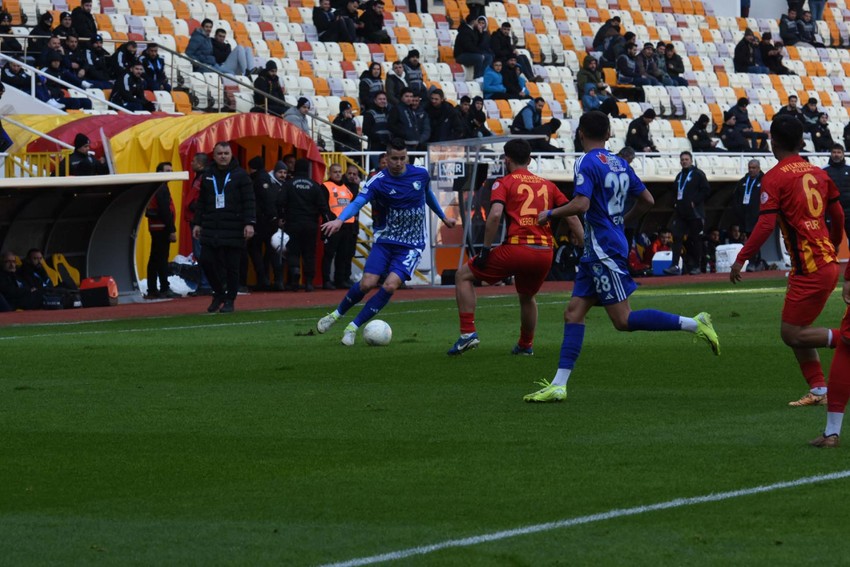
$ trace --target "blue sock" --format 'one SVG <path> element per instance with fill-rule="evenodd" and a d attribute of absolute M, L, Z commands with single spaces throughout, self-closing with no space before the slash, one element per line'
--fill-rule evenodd
<path fill-rule="evenodd" d="M 379 312 L 390 300 L 393 294 L 388 292 L 382 287 L 380 287 L 377 292 L 367 301 L 363 308 L 354 319 L 353 323 L 358 327 L 360 327 Z"/>
<path fill-rule="evenodd" d="M 585 330 L 585 324 L 565 323 L 564 328 L 564 333 L 559 362 L 559 369 L 573 369 L 576 361 L 581 351 Z"/>
<path fill-rule="evenodd" d="M 339 305 L 337 310 L 343 316 L 349 309 L 361 301 L 364 297 L 365 293 L 361 291 L 360 285 L 356 284 L 349 289 L 344 298 Z"/>
<path fill-rule="evenodd" d="M 648 309 L 632 311 L 628 318 L 628 331 L 677 331 L 681 329 L 679 321 L 679 316 L 656 310 Z"/>

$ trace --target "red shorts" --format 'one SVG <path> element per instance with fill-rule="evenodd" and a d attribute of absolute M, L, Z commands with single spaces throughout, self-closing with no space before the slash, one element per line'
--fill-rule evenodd
<path fill-rule="evenodd" d="M 518 293 L 526 295 L 535 295 L 539 290 L 548 275 L 553 259 L 553 252 L 551 248 L 538 248 L 522 245 L 502 245 L 493 249 L 489 256 L 487 264 L 483 270 L 476 268 L 470 259 L 468 264 L 475 278 L 488 283 L 496 283 L 510 276 L 515 277 L 515 286 Z"/>
<path fill-rule="evenodd" d="M 850 343 L 850 307 L 847 307 L 846 309 L 840 325 L 840 331 L 841 339 L 846 343 Z"/>
<path fill-rule="evenodd" d="M 782 315 L 782 321 L 795 326 L 810 326 L 821 313 L 830 295 L 835 291 L 839 276 L 839 267 L 837 263 L 832 263 L 811 274 L 789 276 L 785 300 Z"/>

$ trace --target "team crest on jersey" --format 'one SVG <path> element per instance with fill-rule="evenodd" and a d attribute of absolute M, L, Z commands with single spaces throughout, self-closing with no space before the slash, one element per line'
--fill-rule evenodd
<path fill-rule="evenodd" d="M 575 179 L 575 185 L 583 185 L 585 181 L 583 174 L 579 173 L 577 173 Z"/>
<path fill-rule="evenodd" d="M 768 200 L 769 197 L 767 193 L 766 192 L 762 192 L 760 196 L 760 198 L 761 204 L 765 204 Z"/>
<path fill-rule="evenodd" d="M 602 265 L 598 263 L 594 263 L 592 266 L 592 271 L 594 275 L 599 276 L 603 274 L 603 269 Z"/>
<path fill-rule="evenodd" d="M 499 187 L 500 184 L 499 181 L 495 181 L 492 186 L 491 189 L 493 189 L 493 190 Z"/>
<path fill-rule="evenodd" d="M 608 156 L 601 152 L 596 154 L 596 156 L 602 163 L 607 165 L 608 161 Z"/>
<path fill-rule="evenodd" d="M 412 185 L 413 185 L 414 190 L 421 190 L 421 182 L 419 181 L 414 181 Z"/>

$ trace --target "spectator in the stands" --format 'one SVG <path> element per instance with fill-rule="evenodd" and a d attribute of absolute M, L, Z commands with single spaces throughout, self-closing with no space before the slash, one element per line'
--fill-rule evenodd
<path fill-rule="evenodd" d="M 830 152 L 835 144 L 830 131 L 828 121 L 828 115 L 823 111 L 819 116 L 819 120 L 814 126 L 811 131 L 812 140 L 815 152 Z"/>
<path fill-rule="evenodd" d="M 797 11 L 794 9 L 789 9 L 787 13 L 781 16 L 779 27 L 780 37 L 785 45 L 793 46 L 801 41 L 799 26 L 797 19 Z"/>
<path fill-rule="evenodd" d="M 171 86 L 168 81 L 165 70 L 165 61 L 159 56 L 157 43 L 149 43 L 140 58 L 144 70 L 145 88 L 152 91 L 158 90 L 171 92 Z"/>
<path fill-rule="evenodd" d="M 779 111 L 777 111 L 776 116 L 789 115 L 804 123 L 804 118 L 802 112 L 798 106 L 798 96 L 791 94 L 788 98 L 788 102 L 786 106 L 781 107 Z"/>
<path fill-rule="evenodd" d="M 357 39 L 355 26 L 351 19 L 346 17 L 339 11 L 331 11 L 331 0 L 320 0 L 319 5 L 313 8 L 312 17 L 313 24 L 317 29 L 319 39 L 323 42 L 341 42 L 354 43 Z"/>
<path fill-rule="evenodd" d="M 734 106 L 727 111 L 735 116 L 735 128 L 741 132 L 744 137 L 749 140 L 753 151 L 763 152 L 767 151 L 767 147 L 768 134 L 764 132 L 759 132 L 755 130 L 749 117 L 748 110 L 749 100 L 745 97 L 741 97 Z"/>
<path fill-rule="evenodd" d="M 369 108 L 370 101 L 374 100 L 375 95 L 380 92 L 384 92 L 384 84 L 381 76 L 382 72 L 382 68 L 381 64 L 373 61 L 369 66 L 369 68 L 361 73 L 359 84 L 359 103 L 361 109 Z"/>
<path fill-rule="evenodd" d="M 667 67 L 666 54 L 667 44 L 660 40 L 655 47 L 655 61 L 658 71 L 658 79 L 664 86 L 672 86 L 676 85 L 681 86 L 687 86 L 687 81 L 681 77 L 673 78 L 667 71 Z"/>
<path fill-rule="evenodd" d="M 635 119 L 629 124 L 626 137 L 625 144 L 635 150 L 635 152 L 656 152 L 658 151 L 653 142 L 650 132 L 650 125 L 656 119 L 657 115 L 654 109 L 649 108 L 639 117 Z"/>
<path fill-rule="evenodd" d="M 204 19 L 201 25 L 193 31 L 185 51 L 186 56 L 223 73 L 242 75 L 247 71 L 253 68 L 253 55 L 249 48 L 239 46 L 231 51 L 224 62 L 219 64 L 216 59 L 211 35 L 213 26 L 212 20 Z M 194 71 L 205 72 L 209 69 L 199 65 L 194 65 Z"/>
<path fill-rule="evenodd" d="M 666 86 L 672 86 L 672 80 L 662 72 L 657 63 L 655 48 L 652 43 L 646 42 L 639 53 L 635 57 L 638 75 L 646 82 L 643 84 L 654 84 L 648 81 L 654 79 L 656 85 L 664 84 Z M 667 83 L 663 83 L 666 77 Z"/>
<path fill-rule="evenodd" d="M 372 104 L 361 108 L 366 108 L 363 117 L 362 134 L 368 138 L 367 150 L 371 152 L 386 150 L 388 144 L 391 137 L 387 124 L 389 108 L 386 93 L 381 91 L 374 95 Z M 372 169 L 377 165 L 377 159 L 374 155 L 370 158 Z"/>
<path fill-rule="evenodd" d="M 63 44 L 63 48 L 65 55 L 63 59 L 63 68 L 70 71 L 73 76 L 81 82 L 81 86 L 87 87 L 92 86 L 99 88 L 110 88 L 109 83 L 101 84 L 95 84 L 87 77 L 85 55 L 84 51 L 79 44 L 79 40 L 75 33 L 71 33 L 65 37 Z"/>
<path fill-rule="evenodd" d="M 730 152 L 743 152 L 750 151 L 750 146 L 742 131 L 736 127 L 736 116 L 731 112 L 727 111 L 724 115 L 725 122 L 720 131 L 720 137 L 726 149 Z"/>
<path fill-rule="evenodd" d="M 693 152 L 713 152 L 722 151 L 715 147 L 719 144 L 719 139 L 713 138 L 708 129 L 710 125 L 710 120 L 709 116 L 702 114 L 687 133 L 688 138 L 691 144 Z"/>
<path fill-rule="evenodd" d="M 310 101 L 305 97 L 300 97 L 295 107 L 291 107 L 284 113 L 283 118 L 287 121 L 300 129 L 309 136 L 311 135 L 310 125 L 307 117 L 312 107 Z"/>
<path fill-rule="evenodd" d="M 602 104 L 607 99 L 598 95 L 596 87 L 592 84 L 587 84 L 585 87 L 585 93 L 581 99 L 582 108 L 585 113 L 591 110 L 599 110 Z"/>
<path fill-rule="evenodd" d="M 743 37 L 735 47 L 733 61 L 735 71 L 739 73 L 754 73 L 765 74 L 769 73 L 769 69 L 765 65 L 756 65 L 756 54 L 758 50 L 758 40 L 751 29 L 747 28 L 744 33 Z"/>
<path fill-rule="evenodd" d="M 436 142 L 460 139 L 463 134 L 463 126 L 461 122 L 459 113 L 452 104 L 445 100 L 445 93 L 440 89 L 435 89 L 430 92 L 430 105 L 428 105 L 426 111 L 430 119 L 431 129 L 431 135 L 429 141 Z"/>
<path fill-rule="evenodd" d="M 136 53 L 137 51 L 137 43 L 131 40 L 119 46 L 110 58 L 110 70 L 112 78 L 116 81 L 120 80 L 122 76 L 132 68 L 138 60 Z"/>
<path fill-rule="evenodd" d="M 424 77 L 421 65 L 419 61 L 420 53 L 415 49 L 411 49 L 402 61 L 407 85 L 413 90 L 415 95 L 422 97 L 426 96 L 426 88 L 424 82 Z"/>
<path fill-rule="evenodd" d="M 593 51 L 602 52 L 607 48 L 614 36 L 620 36 L 621 17 L 615 16 L 609 19 L 597 30 L 592 43 Z"/>
<path fill-rule="evenodd" d="M 3 84 L 11 86 L 19 90 L 29 93 L 31 89 L 31 76 L 21 65 L 18 61 L 11 60 L 7 62 L 0 73 L 0 80 Z"/>
<path fill-rule="evenodd" d="M 98 87 L 99 88 L 111 88 L 110 55 L 103 47 L 103 41 L 101 36 L 97 35 L 85 48 L 84 54 L 86 74 L 89 81 L 95 84 L 107 84 L 110 86 Z"/>
<path fill-rule="evenodd" d="M 38 23 L 30 30 L 28 42 L 28 52 L 34 55 L 41 54 L 47 45 L 48 40 L 52 35 L 53 16 L 49 11 L 45 11 L 39 17 Z"/>
<path fill-rule="evenodd" d="M 629 84 L 637 86 L 659 86 L 660 82 L 646 73 L 645 69 L 640 66 L 637 59 L 638 53 L 638 48 L 636 44 L 629 44 L 623 54 L 618 57 L 617 62 L 617 81 L 621 84 Z"/>
<path fill-rule="evenodd" d="M 391 40 L 388 33 L 384 28 L 384 18 L 383 13 L 385 4 L 380 0 L 372 0 L 365 5 L 364 10 L 360 16 L 360 22 L 364 25 L 358 30 L 361 37 L 366 43 L 389 44 Z"/>
<path fill-rule="evenodd" d="M 501 72 L 504 85 L 506 89 L 506 95 L 508 99 L 518 99 L 529 98 L 529 92 L 526 86 L 526 79 L 523 75 L 520 66 L 518 65 L 516 56 L 510 55 L 503 64 Z"/>
<path fill-rule="evenodd" d="M 44 48 L 40 54 L 38 60 L 38 65 L 42 67 L 46 67 L 49 61 L 49 56 L 53 53 L 60 53 L 60 60 L 64 60 L 64 48 L 62 47 L 61 38 L 57 36 L 51 36 L 47 41 Z"/>
<path fill-rule="evenodd" d="M 391 108 L 388 115 L 388 128 L 393 138 L 399 138 L 405 141 L 405 145 L 409 151 L 415 151 L 429 141 L 427 137 L 424 138 L 420 129 L 420 124 L 412 107 L 414 95 L 412 91 L 409 87 L 405 87 L 401 90 L 399 103 Z"/>
<path fill-rule="evenodd" d="M 814 128 L 818 121 L 821 113 L 818 109 L 818 100 L 811 96 L 802 110 L 803 123 L 805 132 L 811 132 Z"/>
<path fill-rule="evenodd" d="M 542 114 L 545 107 L 545 101 L 541 96 L 529 101 L 517 114 L 514 118 L 510 128 L 511 134 L 522 134 L 545 135 L 546 139 L 529 139 L 529 143 L 535 152 L 560 152 L 562 148 L 552 145 L 548 140 L 559 131 L 561 123 L 557 118 L 553 118 L 544 124 L 542 118 Z"/>
<path fill-rule="evenodd" d="M 98 35 L 98 28 L 94 17 L 92 14 L 92 0 L 82 0 L 79 6 L 73 9 L 71 14 L 72 20 L 72 26 L 78 37 L 90 41 Z"/>
<path fill-rule="evenodd" d="M 338 17 L 344 21 L 344 24 L 348 30 L 353 28 L 355 32 L 356 41 L 360 41 L 360 33 L 364 25 L 359 18 L 359 0 L 342 0 L 340 4 L 336 6 L 335 13 Z"/>
<path fill-rule="evenodd" d="M 581 68 L 576 75 L 577 85 L 577 90 L 580 94 L 586 92 L 586 84 L 592 84 L 596 87 L 597 92 L 600 96 L 604 93 L 608 86 L 604 80 L 603 75 L 598 65 L 598 60 L 593 56 L 588 54 L 584 58 Z"/>
<path fill-rule="evenodd" d="M 2 37 L 0 40 L 0 52 L 16 59 L 23 61 L 24 55 L 24 49 L 22 45 L 16 37 Z M 7 12 L 3 10 L 0 14 L 0 34 L 13 36 L 12 23 L 12 16 Z"/>
<path fill-rule="evenodd" d="M 482 84 L 482 91 L 485 98 L 493 100 L 498 99 L 504 100 L 508 98 L 502 74 L 502 69 L 503 65 L 501 61 L 495 60 L 484 72 Z"/>
<path fill-rule="evenodd" d="M 144 69 L 141 61 L 136 61 L 134 65 L 120 79 L 116 81 L 110 95 L 110 101 L 130 111 L 145 111 L 152 112 L 156 109 L 154 103 L 148 100 L 145 95 L 145 88 Z"/>
<path fill-rule="evenodd" d="M 816 21 L 813 20 L 812 12 L 808 11 L 804 11 L 802 14 L 802 18 L 798 21 L 799 32 L 801 41 L 810 45 L 816 48 L 824 48 L 825 46 L 819 39 Z"/>
<path fill-rule="evenodd" d="M 636 42 L 636 35 L 632 32 L 626 32 L 623 36 L 617 35 L 612 37 L 608 47 L 602 54 L 600 61 L 600 66 L 605 67 L 616 68 L 617 62 L 621 54 L 625 53 L 629 45 Z"/>
<path fill-rule="evenodd" d="M 531 62 L 526 55 L 520 53 L 517 47 L 518 39 L 513 33 L 509 22 L 502 23 L 499 31 L 491 36 L 490 41 L 490 46 L 495 60 L 499 60 L 506 63 L 510 56 L 515 56 L 518 64 L 526 78 L 530 81 L 539 81 L 543 79 L 535 75 L 533 69 Z"/>
<path fill-rule="evenodd" d="M 0 310 L 11 311 L 19 309 L 28 310 L 41 309 L 43 301 L 43 290 L 26 284 L 22 280 L 17 269 L 17 257 L 12 251 L 5 251 L 0 256 L 2 260 L 2 269 L 0 273 Z"/>
<path fill-rule="evenodd" d="M 72 16 L 70 12 L 62 12 L 60 15 L 59 24 L 53 30 L 53 35 L 64 39 L 68 35 L 75 32 L 72 23 Z"/>
<path fill-rule="evenodd" d="M 254 107 L 251 112 L 262 112 L 282 116 L 286 110 L 286 106 L 281 102 L 271 100 L 269 96 L 277 99 L 280 101 L 284 101 L 284 92 L 278 74 L 278 68 L 277 63 L 271 59 L 266 62 L 264 69 L 259 74 L 254 82 Z"/>
<path fill-rule="evenodd" d="M 399 103 L 401 90 L 408 86 L 405 78 L 404 67 L 401 61 L 397 61 L 392 64 L 391 69 L 387 74 L 385 81 L 385 89 L 390 105 L 395 105 Z"/>
<path fill-rule="evenodd" d="M 74 85 L 81 88 L 87 88 L 90 83 L 82 81 L 72 74 L 70 70 L 62 68 L 63 57 L 60 52 L 54 51 L 48 55 L 48 63 L 46 67 L 41 70 L 46 74 L 42 78 L 46 87 L 49 92 L 49 98 L 63 105 L 68 109 L 92 109 L 92 103 L 90 99 L 86 98 L 65 96 L 65 86 L 53 80 L 55 78 Z"/>
<path fill-rule="evenodd" d="M 251 48 L 243 46 L 237 45 L 233 48 L 227 41 L 225 29 L 220 28 L 216 30 L 211 42 L 215 59 L 219 70 L 226 73 L 241 75 L 250 73 L 254 68 L 253 52 Z"/>
<path fill-rule="evenodd" d="M 665 64 L 668 75 L 672 78 L 675 83 L 680 86 L 688 86 L 688 81 L 682 76 L 685 71 L 684 64 L 681 56 L 676 53 L 675 46 L 673 43 L 667 43 L 665 51 Z"/>
<path fill-rule="evenodd" d="M 476 18 L 486 15 L 485 8 L 486 0 L 466 0 L 466 4 L 470 15 Z"/>
<path fill-rule="evenodd" d="M 493 55 L 484 41 L 484 37 L 481 31 L 481 27 L 473 16 L 468 16 L 464 22 L 460 25 L 453 49 L 455 60 L 462 65 L 474 68 L 474 78 L 483 77 L 485 71 L 493 60 Z"/>
<path fill-rule="evenodd" d="M 357 135 L 357 128 L 353 115 L 352 106 L 350 102 L 344 100 L 339 103 L 339 112 L 333 121 L 333 125 L 337 127 L 333 129 L 334 152 L 352 152 L 361 150 L 361 143 Z"/>
<path fill-rule="evenodd" d="M 796 74 L 782 64 L 783 59 L 782 50 L 783 46 L 781 42 L 772 42 L 772 34 L 769 32 L 763 32 L 759 48 L 763 64 L 768 67 L 772 74 L 783 75 L 789 75 Z"/>
<path fill-rule="evenodd" d="M 422 102 L 422 98 L 418 94 L 414 93 L 411 107 L 416 117 L 420 134 L 420 139 L 425 141 L 420 144 L 418 149 L 424 151 L 427 147 L 427 143 L 430 139 L 431 133 L 431 125 L 430 118 Z"/>

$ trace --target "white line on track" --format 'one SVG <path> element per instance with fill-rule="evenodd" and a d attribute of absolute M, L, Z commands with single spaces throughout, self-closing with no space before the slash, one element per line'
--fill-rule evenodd
<path fill-rule="evenodd" d="M 94 324 L 110 322 L 116 322 L 116 320 L 88 321 L 41 324 L 34 326 L 58 328 L 58 332 L 23 335 L 16 335 L 0 336 L 0 341 L 42 338 L 50 338 L 60 336 L 83 336 L 113 334 L 192 330 L 197 329 L 210 329 L 228 327 L 248 326 L 275 323 L 298 323 L 313 322 L 315 317 L 308 318 L 258 320 L 177 326 L 103 330 L 75 331 L 67 332 L 63 329 L 77 325 Z M 641 290 L 639 297 L 661 296 L 665 297 L 707 295 L 735 293 L 741 294 L 764 293 L 785 293 L 785 288 L 748 288 L 750 289 L 713 291 L 681 291 Z M 436 308 L 394 311 L 392 315 L 399 315 L 447 311 L 455 311 L 455 307 L 441 307 Z M 504 295 L 481 298 L 488 300 L 503 300 L 510 301 L 512 306 L 515 301 L 515 295 Z M 554 301 L 538 301 L 538 305 L 566 304 L 564 299 Z M 482 303 L 478 308 L 486 308 L 488 303 Z M 398 303 L 414 303 L 414 299 Z M 263 310 L 264 314 L 275 310 Z"/>
<path fill-rule="evenodd" d="M 655 504 L 622 509 L 614 509 L 606 512 L 528 526 L 459 539 L 449 540 L 433 544 L 323 565 L 322 567 L 354 567 L 404 559 L 409 557 L 428 554 L 450 548 L 460 548 L 532 534 L 551 531 L 581 525 L 651 512 L 726 500 L 746 496 L 842 479 L 850 477 L 850 469 L 838 472 L 801 478 L 794 480 L 749 488 L 694 497 L 676 499 Z"/>

